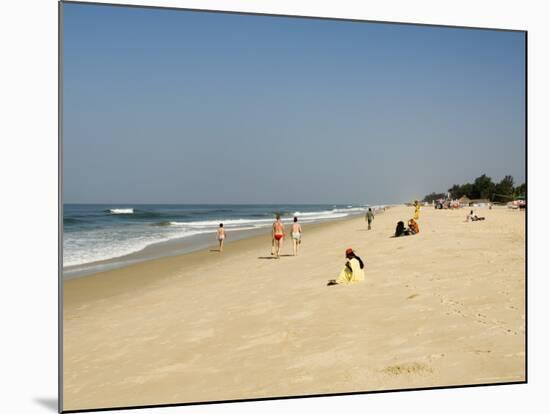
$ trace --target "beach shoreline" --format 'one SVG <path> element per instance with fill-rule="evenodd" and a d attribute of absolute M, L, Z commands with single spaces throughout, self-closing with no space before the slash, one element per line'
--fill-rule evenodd
<path fill-rule="evenodd" d="M 364 216 L 305 225 L 299 256 L 291 257 L 291 240 L 287 236 L 282 257 L 274 260 L 270 254 L 271 238 L 269 233 L 227 243 L 222 254 L 205 249 L 181 255 L 158 258 L 120 268 L 64 281 L 63 315 L 64 331 L 64 409 L 78 409 L 208 401 L 490 383 L 516 382 L 525 380 L 525 241 L 524 212 L 498 208 L 483 211 L 485 222 L 465 223 L 466 210 L 435 210 L 429 206 L 421 209 L 420 234 L 396 239 L 391 237 L 397 220 L 408 220 L 414 212 L 410 207 L 396 206 L 374 217 L 373 230 L 367 231 Z M 352 246 L 366 263 L 366 282 L 350 286 L 325 286 L 344 265 L 344 249 Z"/>
<path fill-rule="evenodd" d="M 194 249 L 180 253 L 175 253 L 164 252 L 153 257 L 140 259 L 135 262 L 129 261 L 112 268 L 92 272 L 72 277 L 64 277 L 64 286 L 70 285 L 69 281 L 86 278 L 113 280 L 119 277 L 119 274 L 143 274 L 146 268 L 147 279 L 153 280 L 165 277 L 168 273 L 163 269 L 178 269 L 184 266 L 194 266 L 197 261 L 219 257 L 229 261 L 236 254 L 242 255 L 260 244 L 266 247 L 263 259 L 276 259 L 271 256 L 271 227 L 267 227 L 248 232 L 244 237 L 236 238 L 231 238 L 225 241 L 225 249 L 223 253 L 218 252 L 218 244 L 215 238 L 215 234 L 207 235 L 208 241 L 206 245 L 199 244 Z M 301 224 L 305 235 L 305 240 L 312 234 L 342 223 L 347 221 L 360 219 L 363 215 L 356 215 L 347 217 L 313 223 Z M 290 237 L 290 226 L 286 225 L 286 236 L 284 240 L 285 246 L 282 256 L 287 257 L 291 254 L 292 241 Z M 163 271 L 154 273 L 148 271 L 154 269 L 158 266 L 162 267 Z M 159 245 L 163 246 L 174 241 L 169 241 L 155 244 L 153 248 Z M 110 263 L 111 259 L 104 262 Z M 115 258 L 111 260 L 117 260 L 121 258 Z M 141 255 L 142 251 L 136 253 Z M 383 209 L 379 214 L 384 213 Z"/>
<path fill-rule="evenodd" d="M 177 237 L 151 242 L 142 248 L 125 254 L 118 255 L 104 259 L 69 265 L 63 267 L 63 278 L 68 279 L 85 276 L 128 266 L 150 260 L 165 257 L 191 253 L 210 248 L 218 243 L 215 239 L 217 226 L 209 231 L 204 231 L 190 236 L 183 234 Z M 229 236 L 228 242 L 244 239 L 270 233 L 273 218 L 264 218 L 260 221 L 267 222 L 257 227 L 229 228 L 225 231 Z M 301 217 L 302 213 L 297 212 L 301 225 L 306 226 L 348 219 L 366 214 L 366 207 L 363 207 L 365 211 L 353 211 L 359 209 L 357 207 L 346 213 L 343 209 L 335 217 L 317 218 L 312 219 L 308 217 Z M 135 209 L 108 209 L 112 210 L 131 210 L 132 214 L 123 214 L 131 219 Z M 220 218 L 211 222 L 232 222 L 231 218 L 225 220 Z M 284 219 L 286 225 L 290 224 L 292 217 L 287 215 Z M 372 207 L 381 210 L 390 206 L 374 206 Z M 194 221 L 190 221 L 187 225 L 193 225 Z M 87 249 L 94 250 L 90 245 Z M 324 211 L 317 212 L 322 215 Z M 296 205 L 297 209 L 302 205 Z M 230 205 L 221 205 L 226 207 Z M 293 205 L 285 205 L 288 207 Z"/>

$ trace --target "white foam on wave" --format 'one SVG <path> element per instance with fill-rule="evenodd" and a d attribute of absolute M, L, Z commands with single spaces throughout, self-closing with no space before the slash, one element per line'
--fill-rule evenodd
<path fill-rule="evenodd" d="M 153 244 L 176 239 L 182 239 L 203 234 L 212 234 L 222 222 L 227 231 L 239 231 L 259 229 L 270 227 L 275 218 L 260 218 L 244 219 L 212 220 L 185 222 L 171 221 L 169 226 L 159 226 L 155 228 L 149 225 L 115 229 L 102 229 L 94 230 L 83 233 L 64 233 L 64 246 L 63 263 L 64 267 L 82 265 L 105 260 L 118 258 L 129 254 L 138 252 Z M 366 210 L 364 207 L 347 208 L 310 212 L 295 212 L 294 216 L 299 218 L 301 223 L 307 223 L 342 218 Z M 118 209 L 109 209 L 110 214 L 134 214 L 134 208 L 120 208 Z M 293 216 L 281 218 L 284 224 L 291 224 Z"/>
<path fill-rule="evenodd" d="M 273 222 L 273 219 L 231 219 L 229 220 L 216 220 L 202 221 L 180 222 L 174 221 L 170 222 L 171 225 L 176 226 L 180 226 L 192 228 L 207 228 L 218 227 L 220 223 L 224 223 L 224 227 L 234 227 L 251 224 L 263 224 L 268 225 Z"/>
<path fill-rule="evenodd" d="M 172 226 L 194 229 L 213 229 L 219 227 L 219 223 L 223 223 L 225 229 L 237 230 L 241 229 L 245 226 L 253 226 L 253 228 L 269 227 L 273 222 L 275 218 L 268 218 L 266 219 L 241 219 L 219 220 L 184 222 L 173 221 L 169 223 Z M 284 223 L 291 223 L 293 220 L 294 215 L 302 220 L 299 220 L 304 223 L 322 220 L 341 218 L 348 216 L 350 214 L 343 212 L 337 212 L 333 211 L 326 211 L 310 212 L 302 213 L 296 211 L 292 217 L 284 217 L 280 220 Z"/>
<path fill-rule="evenodd" d="M 155 231 L 151 232 L 146 226 L 132 230 L 122 229 L 115 231 L 111 229 L 104 229 L 94 230 L 79 234 L 69 233 L 64 233 L 63 263 L 63 267 L 74 266 L 106 260 L 118 258 L 129 254 L 138 252 L 153 244 L 167 241 L 175 239 L 184 238 L 208 232 L 206 231 L 195 231 L 191 229 L 179 229 L 176 231 Z"/>
<path fill-rule="evenodd" d="M 362 212 L 368 209 L 365 207 L 352 207 L 348 208 L 335 208 L 331 210 L 318 211 L 314 212 L 304 212 L 296 211 L 293 216 L 300 217 L 309 217 L 322 219 L 327 218 L 331 218 L 342 217 L 341 214 L 349 215 L 349 214 Z"/>
<path fill-rule="evenodd" d="M 134 214 L 134 209 L 132 208 L 115 208 L 113 209 L 109 209 L 108 211 L 112 214 Z"/>
<path fill-rule="evenodd" d="M 352 207 L 348 208 L 340 209 L 336 208 L 331 211 L 334 213 L 344 213 L 342 212 L 349 213 L 357 213 L 365 211 L 369 208 L 367 207 Z"/>
<path fill-rule="evenodd" d="M 332 210 L 326 210 L 328 211 L 309 212 L 304 212 L 296 211 L 294 214 L 294 216 L 299 217 L 306 217 L 321 216 L 325 216 L 331 214 L 332 214 Z"/>

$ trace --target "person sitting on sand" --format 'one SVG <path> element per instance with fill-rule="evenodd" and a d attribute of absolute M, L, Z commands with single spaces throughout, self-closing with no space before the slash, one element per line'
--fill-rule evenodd
<path fill-rule="evenodd" d="M 466 219 L 467 223 L 469 221 L 481 221 L 485 220 L 485 217 L 479 217 L 476 215 L 475 215 L 473 210 L 472 209 L 468 215 L 467 215 Z"/>
<path fill-rule="evenodd" d="M 223 227 L 223 223 L 220 223 L 217 232 L 217 239 L 219 243 L 219 252 L 223 252 L 223 247 L 225 236 L 226 236 L 225 231 Z"/>
<path fill-rule="evenodd" d="M 330 286 L 338 284 L 348 284 L 353 283 L 360 282 L 364 280 L 364 264 L 361 258 L 355 254 L 352 248 L 348 248 L 345 252 L 346 262 L 344 267 L 340 273 L 337 279 L 333 279 L 329 281 L 327 285 Z"/>
<path fill-rule="evenodd" d="M 397 237 L 406 236 L 410 234 L 409 229 L 406 228 L 403 221 L 399 221 L 397 224 L 395 232 L 395 237 Z"/>
<path fill-rule="evenodd" d="M 294 222 L 292 225 L 291 235 L 293 242 L 293 246 L 294 255 L 295 257 L 298 253 L 298 246 L 301 242 L 301 238 L 302 230 L 301 226 L 298 222 L 298 218 L 294 216 Z"/>
<path fill-rule="evenodd" d="M 285 232 L 284 231 L 284 226 L 281 220 L 280 215 L 276 215 L 276 220 L 273 224 L 272 229 L 272 238 L 274 241 L 276 249 L 275 253 L 277 258 L 281 257 L 280 256 L 280 252 L 282 248 L 283 244 L 283 240 Z"/>
<path fill-rule="evenodd" d="M 419 227 L 416 221 L 412 218 L 411 218 L 408 223 L 409 231 L 411 235 L 418 234 L 419 232 Z"/>

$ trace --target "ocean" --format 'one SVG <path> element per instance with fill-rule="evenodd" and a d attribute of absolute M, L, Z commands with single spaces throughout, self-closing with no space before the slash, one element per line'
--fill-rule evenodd
<path fill-rule="evenodd" d="M 184 253 L 215 244 L 215 233 L 219 223 L 223 223 L 228 235 L 228 240 L 234 240 L 269 230 L 276 214 L 281 214 L 284 223 L 290 223 L 295 215 L 303 224 L 344 218 L 353 215 L 365 213 L 367 206 L 359 205 L 226 205 L 187 204 L 183 205 L 139 204 L 128 205 L 122 204 L 113 205 L 101 204 L 64 204 L 63 231 L 63 272 L 65 277 L 79 276 L 165 255 Z"/>

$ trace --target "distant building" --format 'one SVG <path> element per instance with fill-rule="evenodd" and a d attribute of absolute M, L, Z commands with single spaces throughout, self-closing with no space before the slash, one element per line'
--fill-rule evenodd
<path fill-rule="evenodd" d="M 458 199 L 458 203 L 459 202 L 461 206 L 467 206 L 469 205 L 471 201 L 467 196 L 464 195 Z"/>
<path fill-rule="evenodd" d="M 492 202 L 488 199 L 472 199 L 474 200 L 470 200 L 469 205 L 478 206 L 483 206 L 488 205 Z"/>

